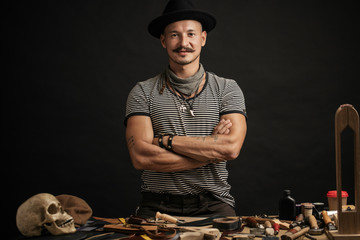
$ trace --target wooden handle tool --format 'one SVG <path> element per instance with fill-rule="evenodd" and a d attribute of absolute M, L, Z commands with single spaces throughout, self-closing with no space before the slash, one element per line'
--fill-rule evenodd
<path fill-rule="evenodd" d="M 182 221 L 178 220 L 178 219 L 167 214 L 163 214 L 159 212 L 157 212 L 155 217 L 157 221 L 158 219 L 162 220 L 172 223 L 176 224 L 177 223 L 182 223 Z"/>
<path fill-rule="evenodd" d="M 310 227 L 306 227 L 301 229 L 300 227 L 296 227 L 292 229 L 291 229 L 283 235 L 281 236 L 281 240 L 293 240 L 307 233 L 310 229 Z"/>
<path fill-rule="evenodd" d="M 314 215 L 310 215 L 309 217 L 309 221 L 311 228 L 309 231 L 309 234 L 314 235 L 321 235 L 323 233 L 323 229 L 320 229 L 318 226 L 316 218 L 315 219 Z"/>
<path fill-rule="evenodd" d="M 328 216 L 327 211 L 323 210 L 321 213 L 323 217 L 324 222 L 328 229 L 331 230 L 336 230 L 336 228 L 333 222 L 332 220 L 331 222 L 331 218 Z"/>

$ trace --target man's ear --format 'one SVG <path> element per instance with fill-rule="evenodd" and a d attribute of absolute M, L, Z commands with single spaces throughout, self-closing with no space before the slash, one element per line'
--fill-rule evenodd
<path fill-rule="evenodd" d="M 206 31 L 202 31 L 201 35 L 202 39 L 202 47 L 204 47 L 206 43 L 207 36 L 207 32 Z"/>
<path fill-rule="evenodd" d="M 164 47 L 162 48 L 166 48 L 165 37 L 165 35 L 163 34 L 160 35 L 160 39 L 161 45 Z"/>

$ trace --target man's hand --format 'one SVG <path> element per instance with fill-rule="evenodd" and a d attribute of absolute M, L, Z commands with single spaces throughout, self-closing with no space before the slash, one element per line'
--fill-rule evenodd
<path fill-rule="evenodd" d="M 232 125 L 231 121 L 228 119 L 221 119 L 217 126 L 214 129 L 212 133 L 212 135 L 221 134 L 228 134 L 230 133 L 230 129 Z"/>

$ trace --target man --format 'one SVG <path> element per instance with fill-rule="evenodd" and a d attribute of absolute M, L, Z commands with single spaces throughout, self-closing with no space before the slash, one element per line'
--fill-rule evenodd
<path fill-rule="evenodd" d="M 141 188 L 142 199 L 136 215 L 147 217 L 154 217 L 157 211 L 173 215 L 198 216 L 209 216 L 213 215 L 232 216 L 236 215 L 234 209 L 235 201 L 230 192 L 230 186 L 227 181 L 228 174 L 226 166 L 228 160 L 233 160 L 237 158 L 246 135 L 246 117 L 244 97 L 241 90 L 235 81 L 219 77 L 212 73 L 205 71 L 200 61 L 201 48 L 206 44 L 207 33 L 215 27 L 216 23 L 215 18 L 205 12 L 196 10 L 190 2 L 182 0 L 170 0 L 161 16 L 151 22 L 148 29 L 151 35 L 160 39 L 161 44 L 169 56 L 169 65 L 163 73 L 146 81 L 137 83 L 128 96 L 126 114 L 126 136 L 129 152 L 133 165 L 136 169 L 143 170 L 142 176 L 143 184 Z"/>

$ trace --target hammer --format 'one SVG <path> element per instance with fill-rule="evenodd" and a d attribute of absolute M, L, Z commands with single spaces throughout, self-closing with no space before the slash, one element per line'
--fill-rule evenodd
<path fill-rule="evenodd" d="M 324 209 L 321 213 L 323 217 L 324 222 L 328 229 L 329 230 L 335 230 L 337 229 L 334 224 L 333 221 L 332 222 L 326 211 Z"/>
<path fill-rule="evenodd" d="M 309 234 L 312 235 L 321 235 L 323 233 L 323 229 L 320 229 L 318 226 L 316 218 L 315 219 L 314 215 L 310 215 L 309 217 L 309 221 L 311 228 L 309 231 Z"/>
<path fill-rule="evenodd" d="M 296 227 L 292 229 L 291 229 L 285 233 L 285 234 L 281 236 L 281 240 L 293 240 L 305 234 L 309 231 L 309 229 L 311 228 L 307 227 L 301 229 L 300 227 Z"/>

